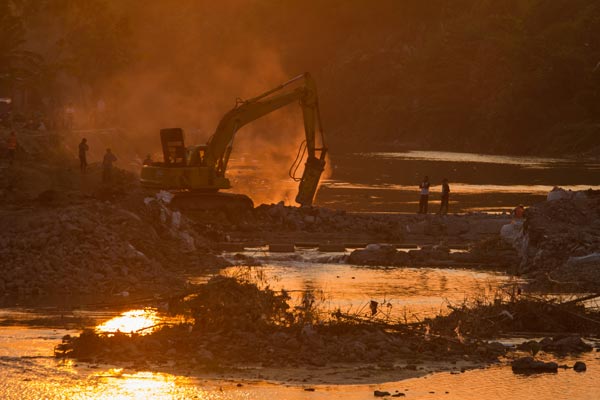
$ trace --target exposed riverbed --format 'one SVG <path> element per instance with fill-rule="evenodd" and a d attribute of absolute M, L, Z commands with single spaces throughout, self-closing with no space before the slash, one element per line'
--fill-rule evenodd
<path fill-rule="evenodd" d="M 589 365 L 586 373 L 576 373 L 572 370 L 560 370 L 558 374 L 525 376 L 514 375 L 508 366 L 498 366 L 460 373 L 461 364 L 433 367 L 428 364 L 417 368 L 410 376 L 426 375 L 419 378 L 397 381 L 393 371 L 348 367 L 341 376 L 335 367 L 315 367 L 290 371 L 267 371 L 255 366 L 245 372 L 210 373 L 205 376 L 192 376 L 181 371 L 173 371 L 168 365 L 156 366 L 148 370 L 54 359 L 53 350 L 64 334 L 76 335 L 78 330 L 18 326 L 0 327 L 0 397 L 8 399 L 37 398 L 160 399 L 183 398 L 216 399 L 362 399 L 372 397 L 374 390 L 405 393 L 407 398 L 424 399 L 499 399 L 508 397 L 533 400 L 578 399 L 596 399 L 600 392 L 595 383 L 600 377 L 600 358 L 596 352 L 579 357 L 559 359 L 559 363 L 573 364 L 575 360 L 583 360 Z M 319 256 L 310 250 L 294 256 L 305 261 L 289 261 L 289 255 L 279 254 L 272 258 L 265 253 L 262 260 L 269 263 L 254 269 L 254 275 L 261 271 L 263 280 L 276 289 L 285 288 L 294 292 L 304 290 L 322 291 L 328 297 L 324 304 L 331 308 L 339 307 L 360 313 L 371 299 L 385 300 L 391 304 L 390 317 L 421 318 L 443 312 L 445 304 L 488 294 L 506 284 L 508 277 L 495 272 L 439 269 L 392 269 L 357 267 L 344 264 L 323 264 L 307 262 Z M 108 331 L 118 329 L 125 331 L 149 327 L 161 321 L 162 314 L 154 309 L 140 309 L 123 313 L 77 310 L 71 312 L 95 324 L 97 329 Z M 16 321 L 36 319 L 36 311 L 17 307 L 3 310 L 2 318 Z M 221 272 L 230 275 L 249 273 L 247 267 L 230 267 Z M 506 345 L 523 341 L 503 339 Z M 428 375 L 432 371 L 441 369 L 448 371 Z M 70 312 L 64 308 L 62 313 L 68 316 Z"/>
<path fill-rule="evenodd" d="M 336 385 L 319 383 L 320 378 L 332 373 L 331 369 L 316 367 L 298 372 L 298 378 L 305 378 L 307 383 L 266 382 L 261 379 L 260 372 L 252 379 L 246 378 L 234 379 L 217 376 L 194 377 L 179 373 L 138 371 L 110 366 L 58 360 L 53 357 L 53 348 L 64 334 L 75 334 L 75 331 L 56 329 L 41 329 L 18 327 L 1 327 L 0 332 L 0 397 L 4 399 L 118 399 L 221 399 L 225 400 L 274 398 L 281 399 L 359 399 L 372 398 L 374 390 L 383 390 L 392 393 L 401 392 L 411 399 L 439 399 L 462 400 L 518 398 L 524 400 L 550 400 L 563 399 L 594 400 L 600 396 L 600 389 L 597 384 L 600 374 L 600 358 L 596 352 L 577 357 L 558 358 L 557 362 L 572 365 L 576 359 L 585 361 L 588 367 L 587 372 L 577 373 L 570 369 L 562 370 L 555 374 L 514 375 L 509 366 L 497 366 L 461 373 L 455 370 L 397 382 L 393 379 L 383 382 L 371 377 L 369 371 L 356 369 L 354 373 L 355 378 Z M 164 371 L 169 371 L 168 366 L 163 366 Z"/>
<path fill-rule="evenodd" d="M 600 377 L 600 361 L 596 352 L 570 358 L 553 359 L 571 366 L 576 359 L 588 363 L 588 372 L 576 373 L 571 369 L 559 370 L 558 374 L 525 376 L 516 375 L 505 365 L 461 373 L 462 363 L 439 366 L 421 364 L 414 370 L 385 366 L 372 368 L 328 366 L 268 371 L 260 366 L 251 366 L 245 371 L 227 371 L 198 376 L 163 365 L 118 367 L 54 359 L 53 350 L 63 335 L 80 333 L 72 327 L 92 326 L 101 329 L 137 330 L 160 323 L 164 317 L 159 308 L 143 309 L 136 305 L 126 308 L 113 306 L 100 310 L 91 302 L 62 300 L 54 305 L 44 302 L 44 309 L 36 308 L 35 301 L 25 308 L 23 302 L 6 299 L 0 318 L 5 323 L 0 329 L 0 398 L 14 399 L 33 398 L 112 398 L 291 399 L 372 399 L 374 389 L 405 393 L 407 398 L 428 399 L 440 398 L 455 399 L 595 399 L 600 397 L 596 382 Z M 349 154 L 331 160 L 331 177 L 324 182 L 317 203 L 323 206 L 361 212 L 412 213 L 416 207 L 416 184 L 427 173 L 435 185 L 445 175 L 451 180 L 453 211 L 508 211 L 517 203 L 531 204 L 544 199 L 548 189 L 556 185 L 579 189 L 600 186 L 597 164 L 555 159 L 529 159 L 431 152 Z M 367 315 L 371 301 L 377 301 L 381 318 L 415 321 L 447 312 L 447 304 L 460 304 L 468 299 L 491 298 L 499 291 L 513 291 L 521 284 L 507 275 L 482 268 L 477 270 L 454 269 L 359 267 L 341 263 L 343 253 L 321 253 L 311 250 L 299 250 L 292 254 L 268 254 L 263 247 L 244 252 L 263 264 L 250 270 L 273 288 L 289 290 L 296 300 L 303 291 L 311 291 L 326 313 L 339 309 L 350 314 Z M 221 272 L 230 275 L 247 274 L 248 267 L 228 267 Z M 110 291 L 111 296 L 127 303 L 128 291 Z M 271 190 L 264 182 L 257 182 L 256 194 Z M 434 212 L 437 187 L 433 185 L 431 199 Z M 207 277 L 192 274 L 192 281 L 201 282 Z"/>

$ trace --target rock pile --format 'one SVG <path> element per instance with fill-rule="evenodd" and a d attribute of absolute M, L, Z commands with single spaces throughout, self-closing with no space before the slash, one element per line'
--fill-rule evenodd
<path fill-rule="evenodd" d="M 551 338 L 547 337 L 539 341 L 531 340 L 520 344 L 517 348 L 521 350 L 536 352 L 540 350 L 546 352 L 564 354 L 588 352 L 592 350 L 592 346 L 584 342 L 579 335 L 568 336 L 562 335 Z"/>
<path fill-rule="evenodd" d="M 290 231 L 327 232 L 350 233 L 358 231 L 378 237 L 383 237 L 398 241 L 403 239 L 403 226 L 396 220 L 384 216 L 372 215 L 349 214 L 342 210 L 334 210 L 326 208 L 302 208 L 286 206 L 282 202 L 275 205 L 261 205 L 254 210 L 253 215 L 256 224 L 262 230 L 283 230 Z"/>
<path fill-rule="evenodd" d="M 491 238 L 478 242 L 465 252 L 451 252 L 449 246 L 443 244 L 433 245 L 426 245 L 418 249 L 407 251 L 397 250 L 395 246 L 387 244 L 370 244 L 366 248 L 353 251 L 346 260 L 349 264 L 358 265 L 383 266 L 447 266 L 470 267 L 486 269 L 499 269 L 511 271 L 519 261 L 517 252 L 498 238 Z"/>
<path fill-rule="evenodd" d="M 261 205 L 233 222 L 224 215 L 218 219 L 213 215 L 203 216 L 202 220 L 211 222 L 223 231 L 227 231 L 231 238 L 237 241 L 251 240 L 276 241 L 284 237 L 293 237 L 297 240 L 313 241 L 322 238 L 326 240 L 336 240 L 341 243 L 360 242 L 401 243 L 438 243 L 443 240 L 455 243 L 466 243 L 484 238 L 497 236 L 502 226 L 510 221 L 509 217 L 502 215 L 477 214 L 440 216 L 436 215 L 347 213 L 342 210 L 335 210 L 322 207 L 304 208 L 285 206 L 282 202 L 277 204 Z"/>
<path fill-rule="evenodd" d="M 182 288 L 185 282 L 173 273 L 183 267 L 202 264 L 202 253 L 206 240 L 195 232 L 187 219 L 170 211 L 159 200 L 151 199 L 144 203 L 140 197 L 127 199 L 135 208 L 125 204 L 88 199 L 76 201 L 69 204 L 57 206 L 34 205 L 1 211 L 0 226 L 0 293 L 14 295 L 73 294 L 100 294 L 104 296 L 126 293 L 156 293 Z"/>
<path fill-rule="evenodd" d="M 526 212 L 526 221 L 523 227 L 523 237 L 519 244 L 523 256 L 521 269 L 542 284 L 550 284 L 559 290 L 597 290 L 600 284 L 600 192 L 589 190 L 581 192 L 572 192 L 567 196 L 552 195 L 553 199 L 529 208 Z"/>

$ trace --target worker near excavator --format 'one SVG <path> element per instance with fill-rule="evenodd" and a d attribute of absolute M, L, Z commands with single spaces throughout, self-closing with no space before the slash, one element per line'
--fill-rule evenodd
<path fill-rule="evenodd" d="M 7 140 L 7 156 L 9 161 L 9 165 L 12 165 L 14 161 L 16 152 L 18 145 L 17 139 L 14 131 L 13 130 Z"/>
<path fill-rule="evenodd" d="M 89 149 L 86 138 L 82 138 L 82 139 L 79 145 L 79 151 L 80 169 L 82 173 L 85 173 L 87 168 L 87 152 Z"/>
<path fill-rule="evenodd" d="M 428 176 L 425 176 L 423 180 L 419 186 L 420 190 L 419 213 L 420 214 L 427 214 L 428 208 L 428 202 L 429 190 L 430 184 Z"/>
<path fill-rule="evenodd" d="M 519 204 L 518 206 L 514 208 L 512 213 L 514 218 L 518 220 L 519 220 L 523 219 L 525 211 L 525 208 L 523 204 Z"/>
<path fill-rule="evenodd" d="M 118 161 L 116 157 L 112 152 L 110 148 L 107 148 L 103 160 L 103 167 L 102 182 L 104 183 L 108 183 L 111 181 L 112 177 L 112 163 Z"/>
<path fill-rule="evenodd" d="M 441 203 L 440 207 L 439 214 L 444 215 L 448 213 L 449 197 L 450 190 L 447 177 L 446 179 L 445 177 L 442 182 Z"/>

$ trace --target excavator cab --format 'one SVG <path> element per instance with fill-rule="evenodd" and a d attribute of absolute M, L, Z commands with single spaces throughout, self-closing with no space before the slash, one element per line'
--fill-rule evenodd
<path fill-rule="evenodd" d="M 164 164 L 167 166 L 172 166 L 177 167 L 186 165 L 186 149 L 184 143 L 184 139 L 183 130 L 180 128 L 167 128 L 160 130 L 160 134 L 164 160 Z"/>
<path fill-rule="evenodd" d="M 206 166 L 205 159 L 205 155 L 207 147 L 206 145 L 199 145 L 197 146 L 191 146 L 187 148 L 187 152 L 186 159 L 188 166 Z"/>

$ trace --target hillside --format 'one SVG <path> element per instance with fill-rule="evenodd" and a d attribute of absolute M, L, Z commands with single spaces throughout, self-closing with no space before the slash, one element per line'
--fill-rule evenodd
<path fill-rule="evenodd" d="M 21 102 L 21 112 L 55 114 L 71 101 L 78 107 L 78 126 L 87 127 L 99 99 L 106 104 L 105 124 L 146 135 L 165 125 L 191 127 L 197 138 L 206 139 L 237 97 L 248 98 L 307 70 L 314 74 L 318 82 L 325 126 L 335 150 L 420 148 L 494 153 L 598 155 L 600 149 L 600 4 L 592 0 L 466 0 L 454 1 L 382 0 L 375 3 L 359 0 L 261 2 L 229 0 L 217 3 L 192 1 L 116 2 L 97 0 L 83 2 L 7 0 L 1 8 L 5 42 L 0 48 L 3 65 L 23 67 L 22 50 L 30 50 L 42 59 L 24 75 L 21 68 L 3 68 L 0 89 L 5 92 L 25 87 L 27 102 Z M 288 113 L 284 122 L 274 117 L 254 130 L 273 132 L 266 141 L 285 142 L 294 114 Z"/>

